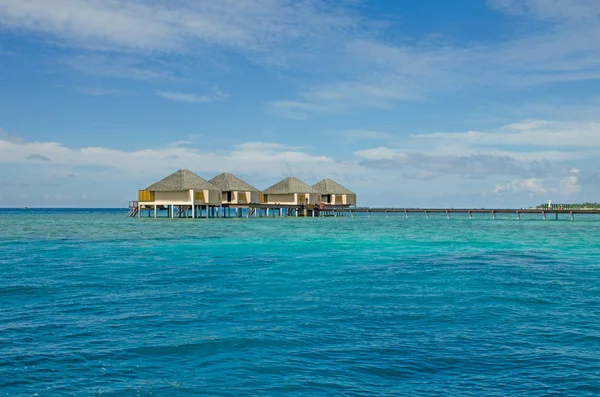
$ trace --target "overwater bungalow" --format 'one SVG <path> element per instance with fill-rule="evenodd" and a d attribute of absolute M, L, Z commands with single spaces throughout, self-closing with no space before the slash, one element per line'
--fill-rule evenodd
<path fill-rule="evenodd" d="M 180 212 L 191 209 L 191 216 L 194 217 L 198 210 L 202 211 L 202 206 L 206 206 L 207 214 L 210 206 L 217 206 L 221 205 L 221 190 L 209 182 L 190 171 L 186 169 L 181 169 L 161 180 L 149 186 L 144 190 L 140 190 L 138 196 L 138 208 L 154 209 L 154 218 L 158 209 L 164 208 L 168 209 L 170 218 L 174 216 L 174 208 L 177 207 Z"/>
<path fill-rule="evenodd" d="M 222 190 L 222 204 L 241 204 L 260 203 L 260 190 L 242 180 L 234 175 L 227 173 L 222 173 L 209 181 L 210 183 Z"/>
<path fill-rule="evenodd" d="M 319 200 L 322 203 L 332 205 L 345 205 L 356 206 L 356 193 L 348 189 L 336 182 L 330 179 L 324 179 L 312 186 L 312 187 L 320 193 Z"/>
<path fill-rule="evenodd" d="M 320 196 L 319 192 L 310 186 L 294 177 L 288 177 L 270 187 L 262 192 L 261 199 L 261 203 L 266 204 L 300 205 L 303 204 L 317 204 Z"/>

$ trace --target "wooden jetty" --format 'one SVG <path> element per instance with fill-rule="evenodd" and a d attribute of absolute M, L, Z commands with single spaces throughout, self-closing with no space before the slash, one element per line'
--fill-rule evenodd
<path fill-rule="evenodd" d="M 540 214 L 545 221 L 549 215 L 554 215 L 556 220 L 560 214 L 568 214 L 573 221 L 576 214 L 600 214 L 600 210 L 570 209 L 538 209 L 540 208 L 514 209 L 505 208 L 491 209 L 482 208 L 480 209 L 471 209 L 465 208 L 461 209 L 451 208 L 374 208 L 365 207 L 361 208 L 349 208 L 346 211 L 353 215 L 360 213 L 366 214 L 370 216 L 373 213 L 385 214 L 387 217 L 390 214 L 403 214 L 408 218 L 409 214 L 420 214 L 428 218 L 430 214 L 445 214 L 449 220 L 452 214 L 464 214 L 468 215 L 470 219 L 473 219 L 473 214 L 489 214 L 495 220 L 497 214 L 514 214 L 516 218 L 520 220 L 522 214 Z"/>
<path fill-rule="evenodd" d="M 490 216 L 494 220 L 498 214 L 513 214 L 517 220 L 526 214 L 537 214 L 547 220 L 549 215 L 559 220 L 559 215 L 567 213 L 572 221 L 577 214 L 600 214 L 600 209 L 576 209 L 559 206 L 553 207 L 550 200 L 547 207 L 537 208 L 505 209 L 407 208 L 384 208 L 356 207 L 356 193 L 329 179 L 324 179 L 312 186 L 308 185 L 293 177 L 288 177 L 261 192 L 260 190 L 229 173 L 223 173 L 208 181 L 186 169 L 181 169 L 142 190 L 138 191 L 138 200 L 130 202 L 129 216 L 134 217 L 148 216 L 156 218 L 165 213 L 168 218 L 288 217 L 354 216 L 359 215 L 370 217 L 374 214 L 395 215 L 404 215 L 405 219 L 411 214 L 420 214 L 426 218 L 436 214 L 444 214 L 449 220 L 453 214 L 466 214 L 471 220 L 475 214 Z"/>
<path fill-rule="evenodd" d="M 592 215 L 600 215 L 600 210 L 570 209 L 520 209 L 500 208 L 496 209 L 486 208 L 475 209 L 465 208 L 388 208 L 354 207 L 347 205 L 293 205 L 271 204 L 223 204 L 218 206 L 196 209 L 195 215 L 192 215 L 190 206 L 176 206 L 176 210 L 171 209 L 168 217 L 191 218 L 274 217 L 327 217 L 348 216 L 352 217 L 359 215 L 370 217 L 374 215 L 383 215 L 387 217 L 402 215 L 407 219 L 411 215 L 420 215 L 428 219 L 432 215 L 444 215 L 450 220 L 453 214 L 464 214 L 473 220 L 473 215 L 487 215 L 494 220 L 498 214 L 512 214 L 519 221 L 522 215 L 533 214 L 539 215 L 545 220 L 552 217 L 559 220 L 559 215 L 568 215 L 571 220 L 575 220 L 575 215 L 579 214 Z M 140 217 L 142 212 L 147 211 L 147 216 L 151 218 L 156 206 L 141 207 L 135 202 L 131 202 L 131 215 Z M 159 211 L 170 209 L 165 206 L 164 208 L 158 208 Z"/>

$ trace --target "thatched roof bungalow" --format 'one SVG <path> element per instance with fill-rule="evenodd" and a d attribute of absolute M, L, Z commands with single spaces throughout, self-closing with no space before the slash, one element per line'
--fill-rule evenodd
<path fill-rule="evenodd" d="M 356 206 L 356 193 L 348 189 L 336 182 L 330 179 L 324 179 L 312 186 L 312 187 L 320 193 L 319 201 L 326 204 L 337 205 L 347 205 Z"/>
<path fill-rule="evenodd" d="M 319 197 L 319 192 L 310 186 L 294 177 L 288 177 L 270 187 L 262 192 L 261 202 L 268 204 L 281 204 L 288 205 L 311 204 L 317 204 Z"/>
<path fill-rule="evenodd" d="M 228 173 L 222 173 L 210 180 L 209 182 L 219 188 L 222 192 L 222 204 L 239 204 L 260 203 L 260 190 L 249 184 L 232 174 Z"/>
<path fill-rule="evenodd" d="M 186 169 L 180 169 L 167 177 L 149 186 L 144 190 L 139 191 L 139 205 L 219 205 L 221 202 L 221 190 L 209 182 L 190 171 Z"/>

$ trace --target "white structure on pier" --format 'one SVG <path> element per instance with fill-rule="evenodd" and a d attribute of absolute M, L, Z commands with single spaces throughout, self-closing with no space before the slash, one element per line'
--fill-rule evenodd
<path fill-rule="evenodd" d="M 260 203 L 260 190 L 249 184 L 232 174 L 228 173 L 222 173 L 209 181 L 210 183 L 219 188 L 222 192 L 222 204 L 241 204 Z"/>
<path fill-rule="evenodd" d="M 190 171 L 186 169 L 181 169 L 161 180 L 149 186 L 144 190 L 140 190 L 138 194 L 138 209 L 154 209 L 154 218 L 156 215 L 157 209 L 164 208 L 168 209 L 170 218 L 174 216 L 174 208 L 176 207 L 181 211 L 188 208 L 192 210 L 192 217 L 194 217 L 198 209 L 202 210 L 202 206 L 206 206 L 207 214 L 210 206 L 214 206 L 221 205 L 221 190 L 209 182 Z"/>
<path fill-rule="evenodd" d="M 316 190 L 320 193 L 320 197 L 319 201 L 326 204 L 335 205 L 345 205 L 356 206 L 356 194 L 338 183 L 330 179 L 324 179 L 312 186 Z"/>
<path fill-rule="evenodd" d="M 319 202 L 320 196 L 319 192 L 312 187 L 294 177 L 288 177 L 270 187 L 262 192 L 261 203 L 266 204 L 278 204 L 291 205 L 312 204 L 316 204 Z"/>

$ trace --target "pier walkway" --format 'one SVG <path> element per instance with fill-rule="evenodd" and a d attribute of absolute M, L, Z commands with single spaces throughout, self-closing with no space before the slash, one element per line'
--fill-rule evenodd
<path fill-rule="evenodd" d="M 174 218 L 208 218 L 251 217 L 295 217 L 352 216 L 361 215 L 370 217 L 374 214 L 389 216 L 394 215 L 404 215 L 405 219 L 412 215 L 420 215 L 426 218 L 434 214 L 443 214 L 449 219 L 455 214 L 465 214 L 472 220 L 474 214 L 487 215 L 494 219 L 500 214 L 513 214 L 517 220 L 523 215 L 530 214 L 536 214 L 545 219 L 552 216 L 558 220 L 560 215 L 568 215 L 570 219 L 574 220 L 576 214 L 595 215 L 600 215 L 600 209 L 570 209 L 524 208 L 519 209 L 501 208 L 492 209 L 488 208 L 391 208 L 353 207 L 346 205 L 328 206 L 304 205 L 265 204 L 225 204 L 218 206 L 198 206 L 192 210 L 192 205 L 166 206 L 141 206 L 136 202 L 130 202 L 130 209 L 129 216 L 141 217 L 143 212 L 147 211 L 147 216 L 152 218 L 152 212 L 157 218 L 157 211 L 167 211 L 167 217 Z"/>
<path fill-rule="evenodd" d="M 404 214 L 406 218 L 411 214 L 421 214 L 428 218 L 430 214 L 445 214 L 449 219 L 452 214 L 467 214 L 471 219 L 474 214 L 489 214 L 494 220 L 497 214 L 514 214 L 518 220 L 522 214 L 537 214 L 542 215 L 543 219 L 547 219 L 548 215 L 554 215 L 557 220 L 560 214 L 568 214 L 573 221 L 576 214 L 593 214 L 600 215 L 600 210 L 590 209 L 592 210 L 578 209 L 540 209 L 536 208 L 518 209 L 501 208 L 495 209 L 488 209 L 484 208 L 478 209 L 473 209 L 465 208 L 461 209 L 451 208 L 378 208 L 360 207 L 358 208 L 349 208 L 344 210 L 352 215 L 359 213 L 363 213 L 369 215 L 373 213 L 383 213 L 387 215 L 391 214 Z"/>

